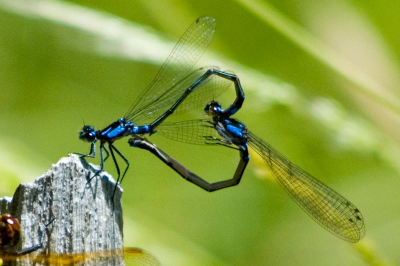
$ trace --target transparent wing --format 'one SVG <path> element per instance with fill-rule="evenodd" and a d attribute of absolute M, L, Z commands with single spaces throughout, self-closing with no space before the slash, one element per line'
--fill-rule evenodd
<path fill-rule="evenodd" d="M 212 140 L 217 143 L 223 141 L 216 130 L 214 129 L 213 124 L 211 120 L 188 120 L 174 123 L 170 123 L 166 122 L 162 123 L 157 129 L 157 133 L 167 138 L 184 143 L 200 145 L 214 144 Z"/>
<path fill-rule="evenodd" d="M 203 17 L 196 20 L 186 31 L 180 39 L 154 79 L 130 108 L 124 117 L 131 121 L 135 114 L 143 112 L 153 102 L 155 102 L 167 92 L 167 91 L 177 89 L 177 84 L 188 75 L 191 69 L 204 52 L 211 41 L 215 31 L 215 20 L 210 17 Z"/>
<path fill-rule="evenodd" d="M 126 266 L 131 266 L 129 265 L 136 266 L 161 266 L 161 263 L 157 260 L 158 259 L 148 252 L 142 249 L 138 248 L 124 248 L 124 261 Z"/>
<path fill-rule="evenodd" d="M 44 265 L 82 265 L 82 261 L 98 261 L 105 262 L 99 265 L 104 265 L 149 266 L 160 266 L 161 264 L 155 256 L 144 250 L 139 248 L 124 248 L 124 250 L 115 250 L 95 251 L 83 253 L 65 254 L 48 253 L 44 254 L 38 253 L 34 256 L 24 256 L 23 259 L 26 265 L 37 265 L 37 261 L 41 261 Z M 20 261 L 22 257 L 20 255 L 6 254 L 1 254 L 0 260 L 7 262 L 5 265 L 19 265 L 18 261 Z"/>
<path fill-rule="evenodd" d="M 364 220 L 360 212 L 352 203 L 300 168 L 293 164 L 268 144 L 249 131 L 249 144 L 264 160 L 269 166 L 275 177 L 285 190 L 306 213 L 324 228 L 341 238 L 350 242 L 357 242 L 364 236 L 365 232 Z"/>
<path fill-rule="evenodd" d="M 141 111 L 135 114 L 131 119 L 133 121 L 138 125 L 146 124 L 152 122 L 170 108 L 192 84 L 199 80 L 209 69 L 219 69 L 216 67 L 210 67 L 201 68 L 193 72 L 182 80 L 173 88 L 167 91 L 155 101 L 151 102 Z M 230 87 L 234 83 L 230 80 L 216 75 L 211 75 L 197 86 L 178 107 L 175 111 L 175 113 L 183 113 L 194 109 L 198 107 L 204 107 L 208 103 L 215 99 Z M 228 73 L 233 74 L 230 70 Z"/>
<path fill-rule="evenodd" d="M 182 103 L 176 110 L 175 113 L 180 113 L 187 112 L 194 109 L 196 107 L 200 107 L 204 108 L 207 104 L 214 100 L 229 88 L 230 86 L 234 84 L 232 80 L 229 80 L 220 76 L 215 75 L 211 75 L 208 79 L 201 83 Z M 234 72 L 229 70 L 223 72 L 230 74 L 234 74 Z M 210 67 L 208 68 L 219 69 L 214 67 Z"/>

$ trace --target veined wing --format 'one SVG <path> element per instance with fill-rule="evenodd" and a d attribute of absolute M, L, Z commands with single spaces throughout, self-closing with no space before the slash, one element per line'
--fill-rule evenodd
<path fill-rule="evenodd" d="M 210 17 L 203 17 L 196 20 L 186 31 L 175 46 L 156 76 L 155 78 L 130 108 L 124 117 L 129 120 L 133 119 L 137 113 L 145 112 L 145 110 L 152 102 L 156 102 L 165 94 L 170 90 L 177 89 L 179 82 L 188 75 L 191 69 L 205 51 L 211 41 L 215 31 L 215 20 Z"/>
<path fill-rule="evenodd" d="M 365 231 L 364 220 L 359 210 L 350 202 L 342 196 L 319 181 L 299 167 L 293 164 L 268 144 L 251 132 L 249 132 L 249 144 L 264 160 L 268 165 L 277 180 L 283 187 L 286 191 L 307 214 L 323 227 L 332 233 L 345 240 L 351 242 L 356 242 L 363 238 Z"/>
<path fill-rule="evenodd" d="M 161 264 L 153 255 L 146 251 L 142 249 L 138 248 L 124 248 L 124 255 L 125 265 L 128 266 L 160 266 Z"/>
<path fill-rule="evenodd" d="M 212 137 L 217 142 L 222 140 L 218 133 L 214 128 L 211 120 L 188 120 L 172 123 L 164 122 L 157 128 L 157 132 L 161 135 L 167 138 L 184 143 L 200 145 L 211 144 L 209 140 Z"/>
<path fill-rule="evenodd" d="M 188 88 L 196 82 L 210 69 L 219 69 L 218 67 L 208 66 L 196 70 L 182 80 L 173 88 L 167 91 L 156 101 L 149 103 L 147 107 L 133 116 L 132 120 L 139 125 L 151 122 L 171 107 L 183 94 Z M 204 107 L 208 103 L 214 100 L 230 87 L 233 83 L 232 81 L 217 75 L 211 75 L 206 79 L 199 83 L 196 87 L 179 106 L 175 111 L 175 113 L 181 113 L 189 111 L 199 107 Z M 228 74 L 235 74 L 231 71 L 224 71 Z"/>
<path fill-rule="evenodd" d="M 80 265 L 83 261 L 89 265 L 96 265 L 96 262 L 101 261 L 110 265 L 118 265 L 123 264 L 128 266 L 132 265 L 139 266 L 159 266 L 162 264 L 151 253 L 139 248 L 126 248 L 123 250 L 118 250 L 96 251 L 84 253 L 64 254 L 38 254 L 34 256 L 26 255 L 18 255 L 0 254 L 0 261 L 12 264 L 21 260 L 21 257 L 29 265 L 34 265 L 38 261 L 51 265 Z"/>
<path fill-rule="evenodd" d="M 216 75 L 212 75 L 199 85 L 180 105 L 175 112 L 178 113 L 188 112 L 194 108 L 199 106 L 203 108 L 209 103 L 213 101 L 230 87 L 234 85 L 233 81 Z M 224 73 L 230 74 L 234 74 L 233 71 L 228 70 Z M 215 67 L 207 67 L 207 69 L 213 68 L 219 70 Z"/>

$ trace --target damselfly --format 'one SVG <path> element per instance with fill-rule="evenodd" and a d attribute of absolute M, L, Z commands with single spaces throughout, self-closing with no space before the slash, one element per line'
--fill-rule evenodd
<path fill-rule="evenodd" d="M 117 183 L 122 181 L 129 167 L 129 162 L 116 148 L 113 144 L 114 141 L 127 136 L 134 136 L 155 133 L 157 127 L 179 107 L 180 111 L 189 110 L 196 106 L 201 106 L 213 99 L 224 91 L 234 81 L 238 96 L 237 100 L 226 110 L 233 114 L 242 106 L 244 95 L 235 76 L 221 71 L 214 67 L 204 67 L 192 72 L 190 70 L 204 52 L 211 41 L 215 31 L 215 20 L 210 17 L 203 17 L 196 20 L 186 31 L 176 45 L 157 74 L 155 78 L 130 108 L 124 117 L 111 124 L 102 130 L 95 131 L 93 127 L 85 125 L 80 133 L 79 138 L 84 141 L 91 142 L 90 154 L 76 153 L 85 157 L 95 157 L 95 143 L 100 140 L 100 150 L 101 168 L 94 176 L 98 175 L 104 168 L 104 162 L 111 154 L 118 173 Z M 127 165 L 121 177 L 114 151 L 125 161 Z M 214 77 L 222 77 L 225 82 L 215 81 Z M 196 96 L 190 97 L 190 100 L 184 100 L 194 91 Z M 106 153 L 106 158 L 103 157 L 103 149 Z M 104 145 L 108 143 L 109 151 Z"/>
<path fill-rule="evenodd" d="M 313 219 L 325 229 L 345 240 L 351 242 L 357 242 L 365 235 L 364 221 L 360 211 L 348 200 L 287 159 L 266 142 L 247 129 L 245 125 L 235 119 L 231 118 L 229 113 L 224 113 L 221 109 L 221 105 L 214 101 L 206 105 L 205 111 L 212 119 L 182 121 L 174 123 L 165 123 L 159 127 L 159 133 L 168 138 L 178 141 L 194 144 L 219 145 L 240 150 L 240 161 L 235 174 L 233 178 L 214 183 L 210 183 L 189 170 L 156 146 L 143 138 L 136 137 L 129 140 L 131 146 L 149 150 L 184 178 L 208 191 L 214 191 L 239 184 L 243 172 L 249 159 L 248 150 L 248 145 L 263 158 L 264 162 L 268 165 L 277 181 L 300 207 Z"/>

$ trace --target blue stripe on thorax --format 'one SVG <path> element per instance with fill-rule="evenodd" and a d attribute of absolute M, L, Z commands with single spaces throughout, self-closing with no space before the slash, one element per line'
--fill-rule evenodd
<path fill-rule="evenodd" d="M 103 136 L 107 135 L 108 131 L 109 133 L 110 131 L 112 128 L 113 127 L 109 127 L 109 128 L 100 134 Z"/>
<path fill-rule="evenodd" d="M 111 139 L 116 137 L 120 135 L 122 133 L 126 131 L 126 129 L 125 125 L 120 125 L 107 134 L 107 137 Z M 108 129 L 107 131 L 103 133 L 103 135 L 109 131 Z"/>
<path fill-rule="evenodd" d="M 227 125 L 226 127 L 227 131 L 236 136 L 237 136 L 241 138 L 243 137 L 242 130 L 242 129 L 232 125 Z"/>

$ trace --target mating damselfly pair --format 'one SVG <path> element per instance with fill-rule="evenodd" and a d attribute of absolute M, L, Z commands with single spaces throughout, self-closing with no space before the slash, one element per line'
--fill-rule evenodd
<path fill-rule="evenodd" d="M 130 146 L 148 150 L 154 154 L 170 167 L 187 180 L 208 191 L 213 191 L 237 185 L 241 178 L 249 160 L 248 147 L 253 149 L 260 155 L 271 170 L 276 179 L 293 199 L 307 214 L 328 231 L 349 242 L 356 242 L 364 236 L 365 232 L 364 222 L 360 211 L 350 202 L 342 196 L 288 160 L 267 143 L 252 132 L 241 122 L 230 117 L 240 110 L 244 100 L 244 93 L 238 77 L 232 72 L 222 71 L 214 67 L 205 67 L 192 71 L 192 68 L 204 52 L 211 41 L 215 31 L 215 20 L 210 17 L 203 17 L 198 19 L 187 29 L 170 54 L 154 79 L 129 109 L 124 116 L 104 129 L 96 131 L 92 126 L 84 126 L 80 134 L 80 139 L 91 143 L 90 154 L 78 153 L 84 157 L 95 157 L 95 143 L 100 140 L 100 150 L 101 168 L 94 176 L 98 175 L 104 168 L 104 161 L 111 155 L 117 170 L 118 175 L 117 182 L 122 182 L 129 167 L 129 162 L 116 148 L 113 143 L 118 139 L 129 136 L 129 142 Z M 233 178 L 214 183 L 210 183 L 189 170 L 162 150 L 147 140 L 144 135 L 159 134 L 177 141 L 193 144 L 218 145 L 238 150 L 240 160 Z M 201 107 L 208 116 L 203 119 L 174 122 L 163 122 L 173 113 L 190 111 Z M 215 99 L 227 89 L 233 82 L 237 99 L 225 110 Z M 122 173 L 117 163 L 115 152 L 126 162 L 126 167 Z"/>

